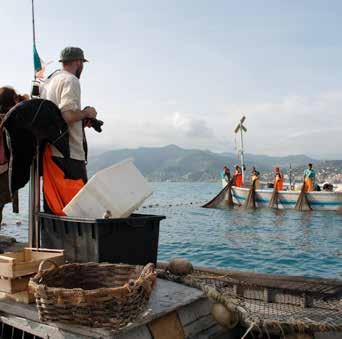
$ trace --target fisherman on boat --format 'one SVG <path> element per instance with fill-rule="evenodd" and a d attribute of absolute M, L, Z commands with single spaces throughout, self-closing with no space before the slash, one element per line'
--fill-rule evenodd
<path fill-rule="evenodd" d="M 229 168 L 225 165 L 223 168 L 223 172 L 222 170 L 221 175 L 222 180 L 224 180 L 228 183 L 230 182 L 231 176 Z"/>
<path fill-rule="evenodd" d="M 315 183 L 315 171 L 314 171 L 312 163 L 310 163 L 309 162 L 308 167 L 304 172 L 304 178 L 305 192 L 307 192 L 314 191 Z"/>
<path fill-rule="evenodd" d="M 235 166 L 235 171 L 233 177 L 233 186 L 240 187 L 242 187 L 243 186 L 242 171 L 240 166 L 238 165 Z"/>
<path fill-rule="evenodd" d="M 63 158 L 62 154 L 52 145 L 48 145 L 44 152 L 43 159 L 44 207 L 45 211 L 58 215 L 64 215 L 63 209 L 86 183 L 87 179 L 86 165 L 87 149 L 84 127 L 90 125 L 84 122 L 97 117 L 97 113 L 94 107 L 87 107 L 81 111 L 81 92 L 79 79 L 83 69 L 83 64 L 87 61 L 84 56 L 83 50 L 77 47 L 67 47 L 61 51 L 60 61 L 63 65 L 63 69 L 55 72 L 49 76 L 42 86 L 41 91 L 41 97 L 52 101 L 58 106 L 62 113 L 64 119 L 68 125 L 69 131 L 70 159 Z"/>
<path fill-rule="evenodd" d="M 256 169 L 253 165 L 251 179 L 252 185 L 254 182 L 254 188 L 257 189 L 260 187 L 260 172 L 256 170 Z"/>
<path fill-rule="evenodd" d="M 277 167 L 275 168 L 274 183 L 274 187 L 276 191 L 281 191 L 283 190 L 284 182 L 283 178 L 283 174 L 279 167 Z"/>

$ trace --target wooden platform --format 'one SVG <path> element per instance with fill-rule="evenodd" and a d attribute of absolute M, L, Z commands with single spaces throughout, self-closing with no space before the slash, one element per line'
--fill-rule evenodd
<path fill-rule="evenodd" d="M 205 297 L 201 291 L 168 281 L 158 279 L 156 287 L 152 294 L 147 311 L 143 317 L 133 324 L 130 325 L 119 333 L 114 334 L 107 330 L 80 326 L 72 326 L 60 323 L 44 324 L 39 321 L 37 311 L 35 305 L 26 305 L 17 303 L 12 300 L 0 300 L 0 321 L 24 332 L 43 338 L 68 338 L 72 339 L 77 338 L 109 338 L 124 339 L 128 338 L 137 339 L 148 339 L 209 338 L 218 338 L 222 336 L 233 339 L 236 336 L 230 335 L 217 325 L 210 314 L 211 306 L 211 302 Z"/>

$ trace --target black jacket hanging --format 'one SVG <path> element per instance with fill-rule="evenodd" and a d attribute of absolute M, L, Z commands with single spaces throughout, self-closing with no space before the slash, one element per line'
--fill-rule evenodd
<path fill-rule="evenodd" d="M 6 129 L 8 152 L 9 152 L 9 169 L 10 191 L 14 192 L 25 186 L 29 180 L 30 174 L 30 167 L 35 156 L 37 141 L 39 144 L 41 152 L 46 142 L 55 146 L 61 153 L 67 159 L 70 155 L 68 127 L 62 116 L 61 112 L 57 106 L 51 101 L 43 99 L 31 99 L 33 100 L 24 101 L 18 104 L 8 112 L 2 122 L 2 126 Z"/>

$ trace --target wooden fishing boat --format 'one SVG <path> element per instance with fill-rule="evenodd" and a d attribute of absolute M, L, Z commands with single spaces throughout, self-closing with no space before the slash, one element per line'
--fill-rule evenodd
<path fill-rule="evenodd" d="M 295 276 L 284 276 L 199 267 L 195 267 L 191 273 L 184 275 L 176 275 L 169 270 L 169 263 L 158 263 L 158 279 L 150 299 L 147 310 L 143 315 L 118 332 L 107 329 L 61 323 L 44 323 L 40 321 L 35 306 L 17 303 L 10 299 L 0 298 L 0 338 L 70 338 L 157 339 L 224 339 L 256 338 L 267 339 L 300 339 L 332 339 L 341 338 L 342 328 L 342 281 L 334 279 L 310 278 Z M 217 304 L 223 305 L 223 314 L 213 311 Z"/>
<path fill-rule="evenodd" d="M 342 192 L 328 192 L 322 191 L 316 192 L 317 191 L 305 193 L 312 210 L 335 211 L 342 209 Z M 301 191 L 295 191 L 285 190 L 278 192 L 278 199 L 277 208 L 282 209 L 295 209 L 296 204 Z M 255 200 L 256 208 L 268 207 L 272 198 L 273 189 L 262 188 L 255 190 Z M 231 193 L 232 191 L 233 204 L 240 206 L 244 205 L 248 195 L 250 188 L 245 188 L 232 186 Z M 228 192 L 224 187 L 223 190 L 207 204 L 203 207 L 220 208 L 227 208 Z M 209 204 L 210 202 L 210 206 L 206 206 Z"/>

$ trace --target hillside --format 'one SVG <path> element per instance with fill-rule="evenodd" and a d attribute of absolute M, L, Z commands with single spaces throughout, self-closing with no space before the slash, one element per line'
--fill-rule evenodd
<path fill-rule="evenodd" d="M 314 164 L 314 169 L 315 167 L 317 181 L 322 183 L 323 182 L 342 183 L 342 160 L 328 160 L 324 161 L 321 161 Z M 300 178 L 302 178 L 304 169 L 305 169 L 305 166 L 300 166 L 296 168 L 295 168 L 293 172 L 295 177 L 299 179 Z"/>
<path fill-rule="evenodd" d="M 224 164 L 227 164 L 231 169 L 235 163 L 239 162 L 236 155 L 231 153 L 215 153 L 207 151 L 192 149 L 184 149 L 174 145 L 164 146 L 166 147 L 152 148 L 125 149 L 109 151 L 89 158 L 88 170 L 90 175 L 106 167 L 128 158 L 133 158 L 135 164 L 145 177 L 152 181 L 216 181 Z M 256 166 L 261 172 L 270 172 L 276 164 L 285 168 L 291 163 L 292 167 L 303 166 L 310 162 L 316 161 L 304 155 L 296 155 L 284 157 L 275 157 L 267 156 L 246 154 L 246 160 L 247 172 L 252 166 Z"/>

